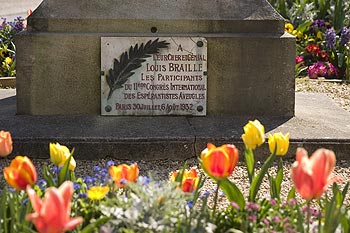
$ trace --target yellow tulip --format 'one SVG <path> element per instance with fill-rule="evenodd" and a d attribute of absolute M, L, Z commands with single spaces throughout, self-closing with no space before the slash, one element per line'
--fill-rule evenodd
<path fill-rule="evenodd" d="M 54 144 L 55 143 L 50 143 L 49 147 L 50 151 L 50 158 L 54 165 L 59 166 L 59 167 L 63 166 L 66 161 L 70 155 L 71 153 L 67 147 L 65 146 L 63 146 L 58 143 Z M 73 157 L 71 157 L 69 168 L 72 171 L 74 171 L 76 167 L 76 163 Z"/>
<path fill-rule="evenodd" d="M 249 123 L 244 126 L 244 132 L 245 132 L 242 136 L 242 138 L 244 142 L 247 149 L 254 149 L 258 146 L 262 145 L 265 141 L 264 134 L 265 133 L 264 126 L 257 120 L 253 120 L 255 121 L 249 121 Z"/>
<path fill-rule="evenodd" d="M 270 134 L 269 133 L 268 140 L 269 148 L 271 153 L 274 153 L 276 150 L 276 155 L 283 156 L 288 152 L 289 144 L 289 134 L 288 132 L 285 136 L 281 133 L 276 133 L 272 135 Z M 276 148 L 277 145 L 277 150 Z"/>
<path fill-rule="evenodd" d="M 109 191 L 109 187 L 105 186 L 102 187 L 98 186 L 93 186 L 88 190 L 87 191 L 87 197 L 92 200 L 100 200 L 106 196 L 106 195 Z"/>

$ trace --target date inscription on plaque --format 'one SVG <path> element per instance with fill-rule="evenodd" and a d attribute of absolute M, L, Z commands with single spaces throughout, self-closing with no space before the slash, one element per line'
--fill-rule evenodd
<path fill-rule="evenodd" d="M 205 38 L 199 37 L 101 37 L 101 115 L 182 115 L 205 116 L 207 109 L 206 103 L 207 99 L 207 42 Z"/>

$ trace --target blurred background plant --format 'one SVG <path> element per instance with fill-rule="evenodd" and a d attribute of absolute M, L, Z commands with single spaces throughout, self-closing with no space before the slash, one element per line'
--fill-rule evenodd
<path fill-rule="evenodd" d="M 16 47 L 14 43 L 14 35 L 24 30 L 25 30 L 25 19 L 21 17 L 17 17 L 14 21 L 9 21 L 5 18 L 1 18 L 0 31 L 0 77 L 12 77 L 16 76 Z"/>
<path fill-rule="evenodd" d="M 324 77 L 330 79 L 335 79 L 350 80 L 350 52 L 349 43 L 350 35 L 349 31 L 350 21 L 350 1 L 338 0 L 269 0 L 270 4 L 286 19 L 285 30 L 296 37 L 296 77 L 303 77 L 308 76 L 312 78 Z"/>

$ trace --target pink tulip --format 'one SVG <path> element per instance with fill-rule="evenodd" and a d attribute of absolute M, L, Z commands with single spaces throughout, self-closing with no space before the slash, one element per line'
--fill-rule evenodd
<path fill-rule="evenodd" d="M 291 177 L 295 185 L 296 189 L 301 196 L 303 198 L 307 200 L 315 199 L 319 199 L 324 192 L 327 188 L 329 184 L 333 183 L 337 178 L 331 179 L 330 176 L 335 167 L 336 159 L 334 152 L 330 150 L 324 149 L 319 149 L 314 152 L 310 158 L 309 158 L 306 150 L 302 148 L 298 148 L 296 155 L 296 162 L 293 163 L 291 170 Z"/>
<path fill-rule="evenodd" d="M 27 192 L 35 212 L 27 215 L 26 218 L 28 221 L 32 221 L 39 233 L 62 233 L 66 231 L 70 231 L 82 223 L 83 219 L 80 217 L 70 218 L 70 212 L 71 198 L 73 194 L 73 183 L 69 181 L 65 181 L 59 188 L 51 187 L 46 190 L 44 199 L 41 200 L 37 195 L 35 191 L 29 186 L 27 186 Z"/>
<path fill-rule="evenodd" d="M 10 132 L 5 131 L 1 130 L 0 133 L 0 156 L 3 157 L 7 156 L 7 155 L 11 154 L 11 153 L 13 149 L 12 140 Z"/>

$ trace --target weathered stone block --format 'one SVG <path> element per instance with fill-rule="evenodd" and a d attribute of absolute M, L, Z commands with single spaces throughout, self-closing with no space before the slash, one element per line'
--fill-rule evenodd
<path fill-rule="evenodd" d="M 17 35 L 15 39 L 17 50 L 17 114 L 45 115 L 100 114 L 100 59 L 101 55 L 100 40 L 102 36 L 155 37 L 170 36 L 196 36 L 205 37 L 208 42 L 208 96 L 207 103 L 208 115 L 255 115 L 294 116 L 294 90 L 295 38 L 284 33 L 284 19 L 264 0 L 229 0 L 217 1 L 205 0 L 199 1 L 193 0 L 165 1 L 157 0 L 141 1 L 137 0 L 121 1 L 112 0 L 92 1 L 45 0 L 28 19 L 28 31 Z"/>

